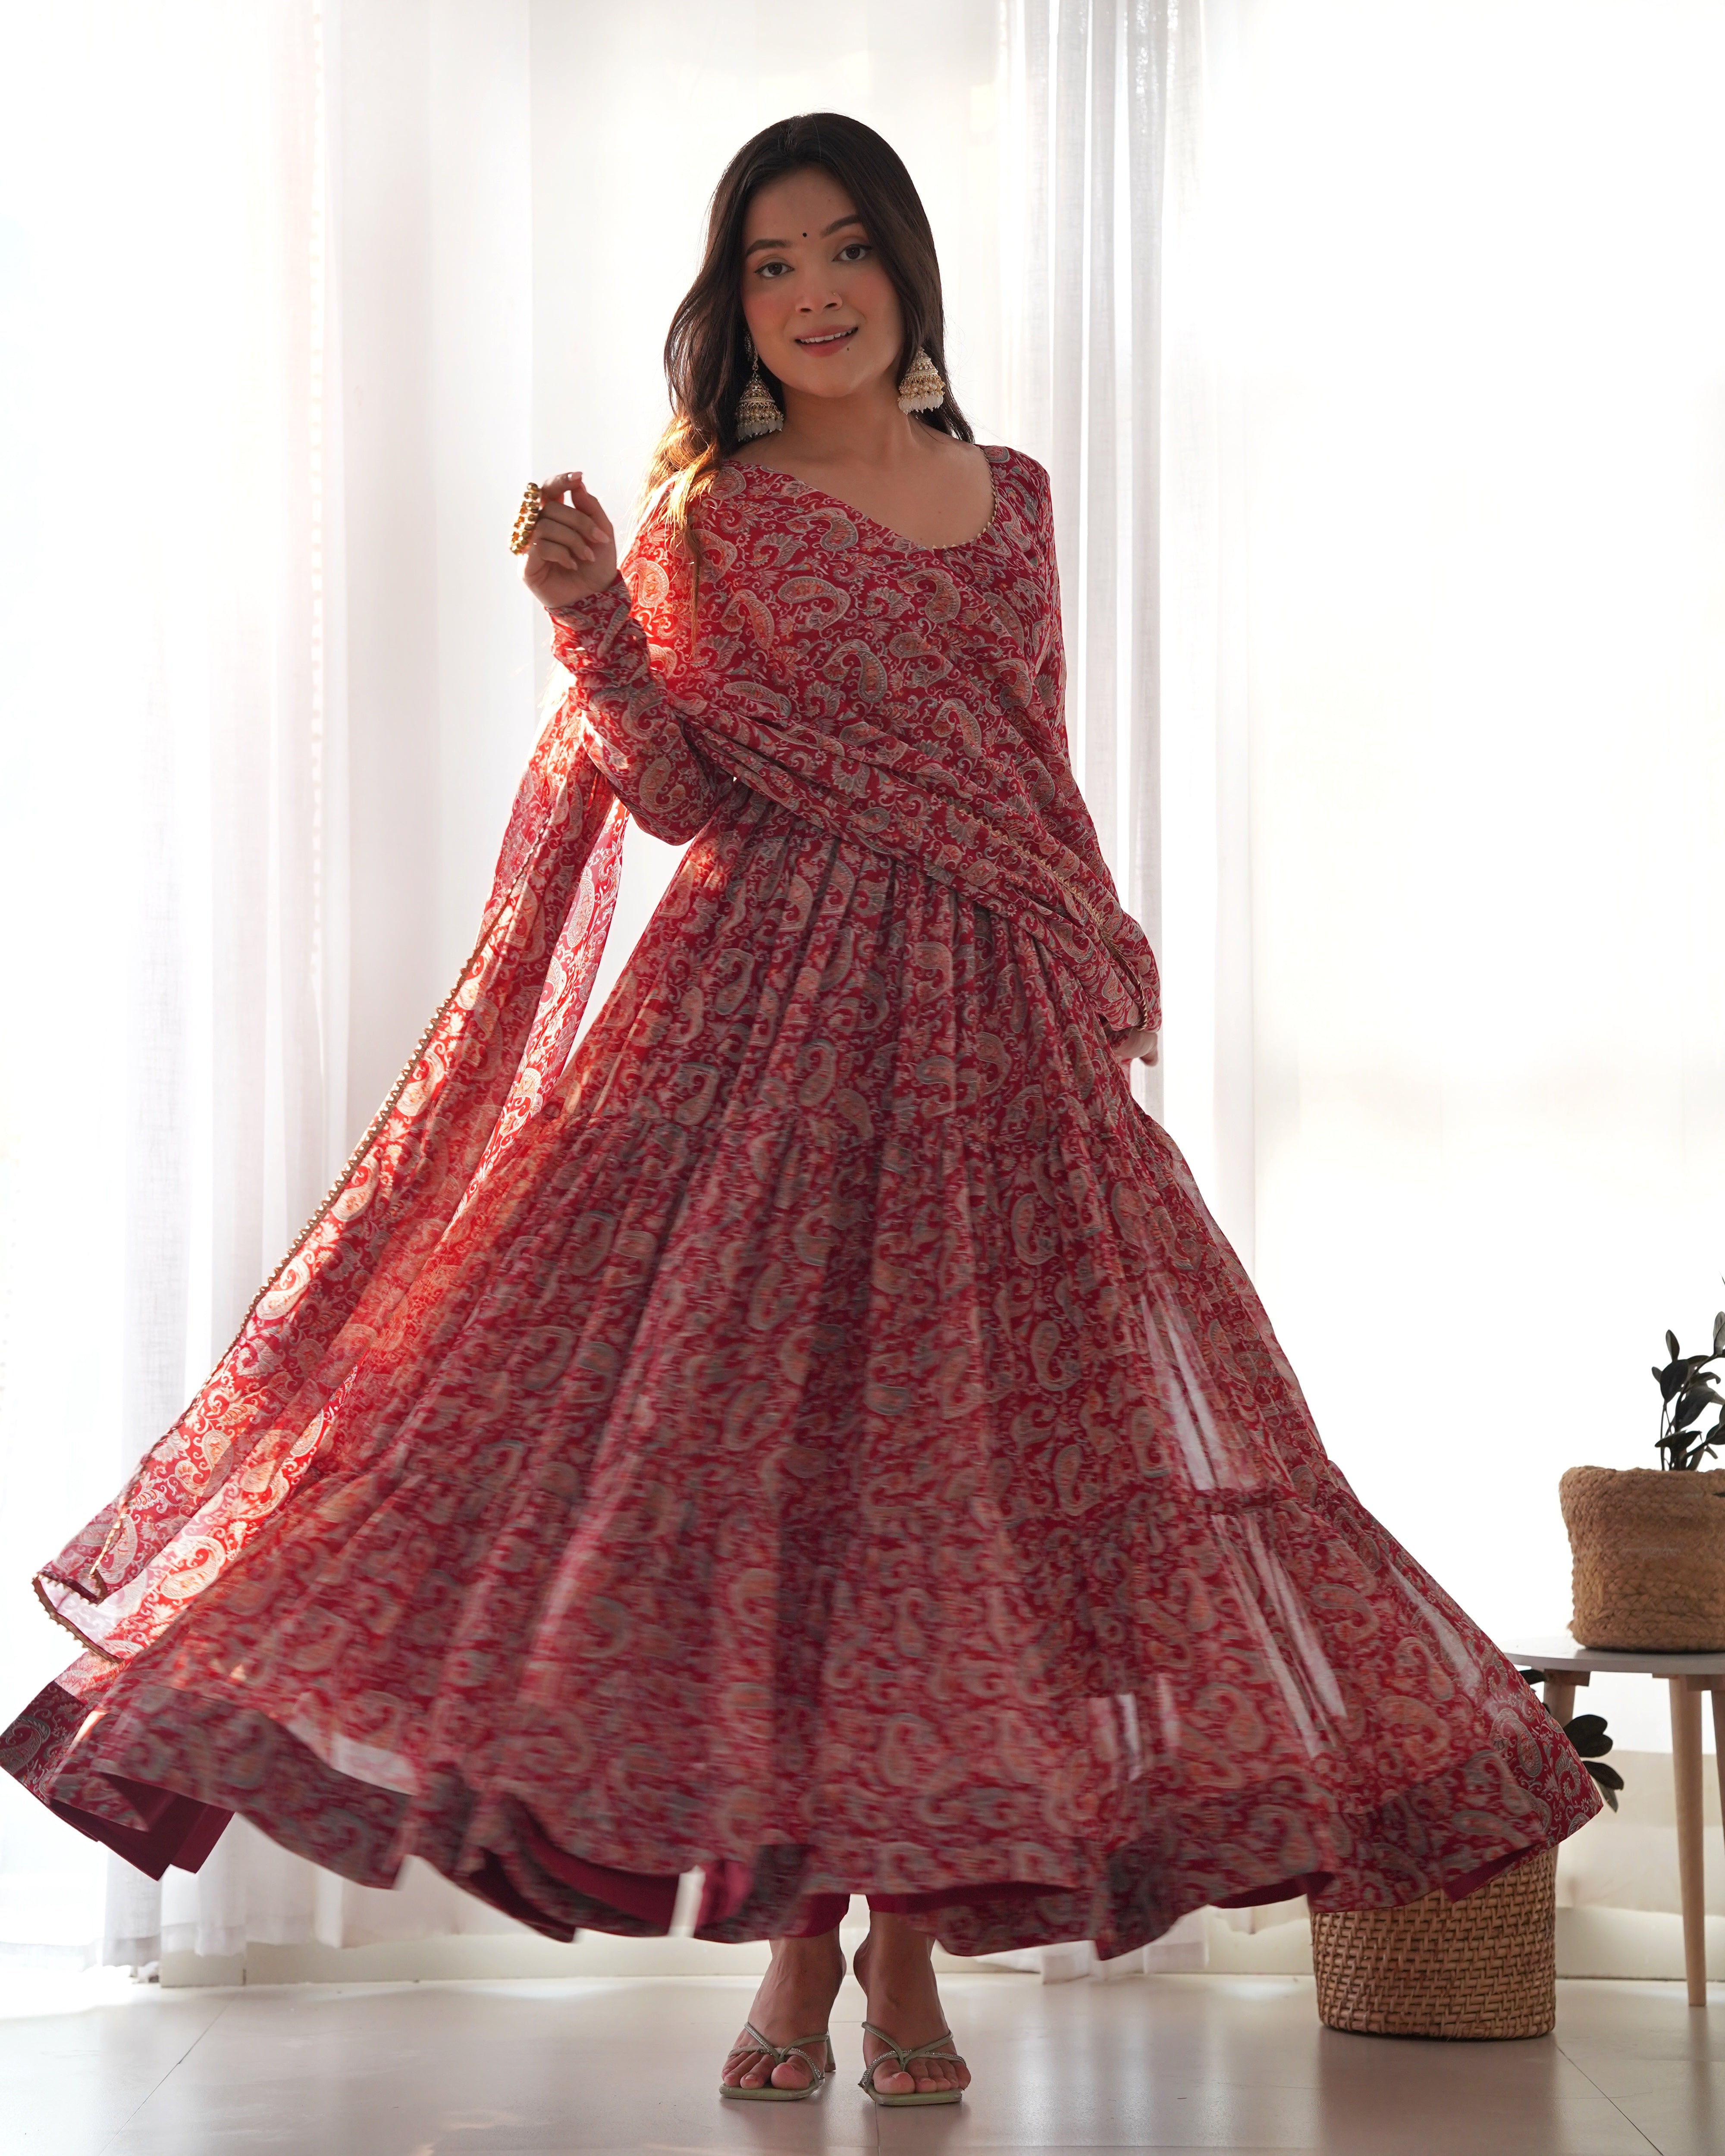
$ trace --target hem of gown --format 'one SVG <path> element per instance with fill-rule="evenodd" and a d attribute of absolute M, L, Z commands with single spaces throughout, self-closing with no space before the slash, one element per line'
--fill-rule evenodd
<path fill-rule="evenodd" d="M 87 1704 L 51 1684 L 0 1739 L 0 1763 L 64 1820 L 158 1880 L 170 1866 L 195 1872 L 236 1812 L 292 1851 L 365 1886 L 390 1887 L 407 1855 L 418 1855 L 453 1882 L 542 1935 L 567 1941 L 583 1928 L 639 1938 L 670 1932 L 680 1875 L 638 1871 L 567 1848 L 518 1795 L 484 1801 L 452 1770 L 415 1798 L 340 1774 L 300 1739 L 256 1711 L 164 1687 L 146 1687 L 86 1740 Z M 1195 1907 L 1249 1907 L 1306 1894 L 1324 1907 L 1399 1906 L 1438 1888 L 1458 1900 L 1534 1852 L 1563 1840 L 1596 1806 L 1507 1820 L 1482 1848 L 1476 1804 L 1469 1847 L 1445 1851 L 1432 1825 L 1458 1807 L 1439 1776 L 1353 1824 L 1350 1839 L 1379 1849 L 1378 1867 L 1286 1865 L 1293 1850 L 1250 1855 L 1249 1838 L 1216 1817 L 1218 1840 L 1209 1862 L 1142 1843 L 1096 1853 L 1089 1881 L 958 1880 L 915 1892 L 891 1892 L 864 1877 L 847 1886 L 805 1845 L 782 1842 L 706 1861 L 694 1936 L 725 1943 L 827 1932 L 840 1922 L 852 1892 L 867 1895 L 871 1909 L 906 1917 L 953 1953 L 972 1955 L 1092 1938 L 1106 1960 L 1147 1944 Z M 1389 1827 L 1392 1811 L 1409 1830 L 1399 1842 Z M 1306 1853 L 1326 1856 L 1312 1834 Z"/>

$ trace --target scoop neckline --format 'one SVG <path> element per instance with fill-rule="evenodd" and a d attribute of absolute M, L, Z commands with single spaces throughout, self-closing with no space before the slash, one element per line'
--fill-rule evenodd
<path fill-rule="evenodd" d="M 991 491 L 989 517 L 978 532 L 967 539 L 934 547 L 922 543 L 814 484 L 771 466 L 726 458 L 725 467 L 748 473 L 764 473 L 833 505 L 848 518 L 886 536 L 908 552 L 919 554 L 945 555 L 966 552 L 991 536 L 998 520 L 1000 504 L 994 449 L 999 449 L 1003 465 L 1013 453 L 1003 445 L 978 444 L 984 453 Z"/>

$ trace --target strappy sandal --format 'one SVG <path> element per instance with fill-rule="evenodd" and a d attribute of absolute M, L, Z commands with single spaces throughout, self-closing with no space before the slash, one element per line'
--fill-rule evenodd
<path fill-rule="evenodd" d="M 732 2051 L 752 2048 L 768 2056 L 773 2061 L 769 2071 L 795 2056 L 809 2067 L 813 2079 L 802 2088 L 779 2087 L 769 2081 L 757 2087 L 720 2083 L 720 2095 L 727 2099 L 770 2101 L 802 2101 L 817 2094 L 836 2069 L 829 2030 L 783 2046 L 769 2042 L 750 2022 L 744 2023 L 747 2044 L 740 2040 Z M 809 2054 L 809 2047 L 824 2044 L 827 2064 L 822 2068 Z"/>
<path fill-rule="evenodd" d="M 865 2033 L 873 2035 L 886 2049 L 868 2064 L 858 2084 L 878 2107 L 905 2107 L 957 2103 L 963 2092 L 958 2087 L 896 2094 L 880 2093 L 874 2085 L 874 2075 L 890 2053 L 899 2071 L 908 2071 L 911 2061 L 938 2055 L 942 2045 L 954 2046 L 951 2051 L 941 2056 L 959 2058 L 951 2031 L 944 2030 L 935 2039 L 915 2047 L 902 2047 L 876 2025 L 865 2020 L 862 2025 Z"/>

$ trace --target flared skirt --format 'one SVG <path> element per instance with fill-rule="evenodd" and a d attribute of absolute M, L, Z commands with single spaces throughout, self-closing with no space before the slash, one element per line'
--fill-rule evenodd
<path fill-rule="evenodd" d="M 1372 1906 L 1468 1888 L 1583 1822 L 1598 1799 L 1555 1723 L 1476 1627 L 1358 1501 L 1325 1452 L 1257 1297 L 1166 1132 L 1137 1106 L 1096 1021 L 1033 936 L 920 870 L 740 793 L 690 851 L 618 987 L 545 1106 L 492 1164 L 327 1412 L 314 1466 L 257 1540 L 105 1687 L 99 1714 L 52 1688 L 7 1736 L 8 1759 L 58 1745 L 55 1806 L 149 1866 L 195 1859 L 228 1812 L 352 1879 L 387 1885 L 411 1853 L 543 1932 L 665 1930 L 680 1874 L 705 1873 L 698 1930 L 719 1939 L 825 1928 L 853 1892 L 916 1918 L 960 1953 L 1087 1937 L 1124 1952 L 1196 1907 L 1310 1893 L 1321 1907 Z"/>

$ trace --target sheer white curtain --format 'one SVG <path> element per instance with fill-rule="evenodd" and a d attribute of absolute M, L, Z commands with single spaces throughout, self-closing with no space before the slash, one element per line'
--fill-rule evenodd
<path fill-rule="evenodd" d="M 1166 987 L 1161 1113 L 1260 1286 L 1332 1453 L 1374 1509 L 1489 1627 L 1555 1630 L 1569 1609 L 1556 1478 L 1572 1461 L 1648 1462 L 1651 1360 L 1665 1325 L 1705 1332 L 1725 1265 L 1725 974 L 1707 813 L 1721 769 L 1725 517 L 1715 479 L 1725 304 L 1700 266 L 1717 252 L 1725 152 L 1707 100 L 1725 54 L 1718 8 L 1669 0 L 1636 13 L 1541 0 L 1383 7 L 1366 0 L 1013 0 L 1004 158 L 1009 428 L 1053 469 L 1074 675 L 1073 750 L 1124 893 L 1155 935 Z M 1621 1909 L 1675 1907 L 1670 1828 L 1606 1821 L 1564 1851 L 1561 1895 Z M 1665 1707 L 1652 1686 L 1620 1679 L 1591 1694 L 1661 1786 Z M 1082 1950 L 1042 1958 L 1050 1970 L 1081 1971 Z"/>
<path fill-rule="evenodd" d="M 1054 483 L 1071 682 L 1068 722 L 1074 759 L 1125 902 L 1149 932 L 1163 972 L 1166 1019 L 1162 1063 L 1134 1072 L 1144 1103 L 1177 1132 L 1212 1206 L 1250 1265 L 1254 1245 L 1250 933 L 1247 871 L 1238 382 L 1225 341 L 1225 233 L 1237 212 L 1238 163 L 1230 149 L 1241 5 L 1230 0 L 1009 0 L 1003 137 L 1003 307 L 1010 434 L 1049 465 Z"/>
<path fill-rule="evenodd" d="M 494 824 L 533 727 L 532 644 L 505 559 L 489 581 L 462 560 L 470 526 L 506 502 L 527 454 L 526 10 L 315 6 L 307 0 L 181 0 L 162 8 L 72 0 L 56 10 L 8 10 L 0 152 L 7 248 L 3 890 L 11 995 L 0 1054 L 1 1325 L 0 1673 L 11 1712 L 72 1651 L 33 1606 L 28 1576 L 181 1410 L 331 1178 L 423 1023 L 472 926 L 439 918 L 439 891 L 480 883 L 483 836 L 463 820 L 490 776 Z M 59 1826 L 8 1780 L 0 1790 L 0 1953 L 148 1963 L 165 1947 L 231 1954 L 251 1939 L 357 1941 L 502 1923 L 427 1873 L 396 1897 L 347 1887 L 236 1825 L 202 1874 L 154 1885 Z M 465 327 L 508 271 L 510 232 L 462 230 L 507 189 L 517 143 L 516 319 L 491 306 L 480 359 Z M 516 61 L 514 108 L 475 146 L 471 122 Z M 458 618 L 439 634 L 439 600 L 460 589 Z M 365 698 L 361 726 L 348 728 L 350 680 Z M 486 455 L 504 474 L 485 498 Z"/>
<path fill-rule="evenodd" d="M 1725 502 L 1717 484 L 1725 295 L 1702 268 L 1718 251 L 1725 147 L 1710 99 L 1725 60 L 1725 13 L 1702 0 L 1661 0 L 1628 16 L 1599 0 L 1467 0 L 1383 8 L 1365 0 L 1260 0 L 1204 11 L 1211 61 L 1194 326 L 1221 396 L 1209 489 L 1219 522 L 1218 870 L 1175 860 L 1177 781 L 1164 708 L 1165 901 L 1171 973 L 1183 963 L 1174 923 L 1212 888 L 1241 1019 L 1218 1058 L 1243 1105 L 1215 1118 L 1218 1209 L 1240 1240 L 1330 1448 L 1366 1502 L 1487 1627 L 1554 1630 L 1568 1616 L 1568 1558 L 1554 1486 L 1568 1464 L 1654 1465 L 1653 1363 L 1666 1325 L 1690 1341 L 1725 1298 L 1725 964 L 1709 822 L 1725 759 Z M 1623 1744 L 1664 1748 L 1666 1708 L 1652 1685 L 1624 1678 L 1593 1689 Z M 1170 1018 L 1169 1124 L 1184 1144 L 1189 1127 Z"/>
<path fill-rule="evenodd" d="M 1009 436 L 1049 465 L 1054 492 L 1069 667 L 1068 731 L 1073 759 L 1124 901 L 1149 932 L 1163 970 L 1165 1014 L 1162 1063 L 1133 1070 L 1141 1099 L 1179 1136 L 1207 1195 L 1250 1262 L 1250 1147 L 1239 1144 L 1241 918 L 1231 900 L 1240 747 L 1224 615 L 1234 588 L 1223 567 L 1233 526 L 1219 485 L 1229 403 L 1209 330 L 1218 116 L 1215 81 L 1234 24 L 1230 10 L 1172 0 L 1009 0 L 1002 137 L 1003 319 Z M 1087 1944 L 1004 1957 L 1051 1979 L 1204 1966 L 1204 1924 L 1194 1916 L 1150 1948 L 1101 1968 Z"/>
<path fill-rule="evenodd" d="M 1164 0 L 1009 0 L 1002 137 L 1003 324 L 1009 437 L 1046 464 L 1053 481 L 1069 661 L 1068 728 L 1074 760 L 1126 903 L 1160 943 L 1159 557 L 1161 228 L 1171 64 L 1184 57 L 1178 25 Z M 1152 1105 L 1160 1106 L 1161 1072 L 1144 1070 Z"/>
<path fill-rule="evenodd" d="M 326 393 L 330 283 L 324 146 L 317 130 L 318 23 L 307 7 L 206 3 L 162 10 L 101 4 L 11 13 L 1 138 L 9 249 L 8 438 L 5 901 L 10 957 L 5 1041 L 4 1394 L 4 1683 L 19 1704 L 71 1646 L 28 1616 L 28 1572 L 184 1405 L 188 1377 L 226 1342 L 261 1270 L 316 1199 L 340 1146 L 345 1011 L 341 896 L 343 708 L 325 654 L 340 644 L 339 593 L 316 572 L 339 489 L 338 429 Z M 102 1936 L 105 1863 L 9 1788 L 0 1794 L 5 1943 L 82 1955 Z M 116 1866 L 113 1922 L 153 1953 L 157 1897 Z"/>
<path fill-rule="evenodd" d="M 1214 712 L 1216 856 L 1176 856 L 1179 817 L 1204 798 L 1175 768 L 1175 669 L 1163 651 L 1164 913 L 1173 1010 L 1193 986 L 1178 923 L 1214 909 L 1216 1068 L 1209 1116 L 1183 1084 L 1178 1017 L 1170 1016 L 1169 1117 L 1244 1250 L 1333 1455 L 1370 1507 L 1489 1629 L 1553 1631 L 1568 1618 L 1569 1563 L 1555 1484 L 1569 1464 L 1654 1465 L 1653 1363 L 1666 1326 L 1706 1335 L 1725 1267 L 1725 968 L 1709 818 L 1725 765 L 1725 501 L 1718 485 L 1725 295 L 1703 269 L 1718 253 L 1725 157 L 1712 92 L 1725 65 L 1725 14 L 1705 0 L 1660 0 L 1629 15 L 1597 0 L 1455 0 L 1385 8 L 1370 0 L 1205 1 L 1208 89 L 1193 211 L 1167 227 L 1164 588 L 1214 563 L 1218 669 L 1180 725 Z M 1629 1969 L 1615 1912 L 1676 1907 L 1665 1702 L 1646 1681 L 1617 1678 L 1589 1690 L 1617 1736 L 1631 1799 L 1564 1845 L 1558 1879 L 1571 1967 Z M 1212 504 L 1206 546 L 1178 544 L 1180 500 Z M 1174 381 L 1182 339 L 1206 401 L 1192 408 Z M 1198 465 L 1177 472 L 1174 444 L 1196 408 Z"/>

